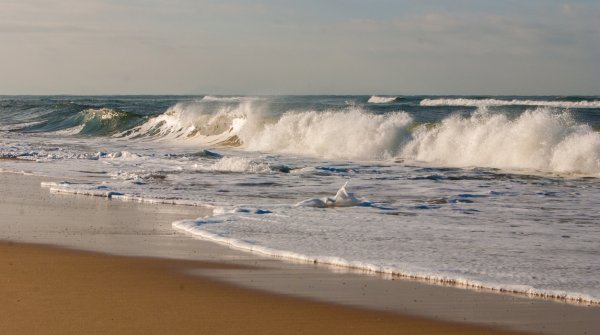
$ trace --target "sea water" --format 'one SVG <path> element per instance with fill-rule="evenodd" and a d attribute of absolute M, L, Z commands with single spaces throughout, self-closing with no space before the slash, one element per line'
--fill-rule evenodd
<path fill-rule="evenodd" d="M 172 223 L 174 229 L 243 250 L 273 256 L 445 283 L 600 304 L 600 97 L 439 97 L 417 96 L 68 96 L 0 96 L 0 158 L 0 170 L 60 177 L 66 182 L 42 184 L 53 192 L 83 194 L 120 199 L 211 207 L 215 215 Z"/>

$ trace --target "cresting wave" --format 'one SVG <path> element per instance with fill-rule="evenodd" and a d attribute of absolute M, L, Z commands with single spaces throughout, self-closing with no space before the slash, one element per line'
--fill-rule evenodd
<path fill-rule="evenodd" d="M 248 101 L 234 105 L 225 105 L 216 111 L 205 111 L 201 104 L 178 104 L 162 114 L 149 120 L 144 124 L 117 135 L 132 138 L 149 138 L 153 139 L 183 141 L 204 145 L 231 146 L 240 147 L 246 150 L 307 155 L 337 159 L 387 159 L 393 157 L 401 146 L 410 136 L 410 130 L 413 120 L 407 113 L 398 112 L 381 115 L 367 113 L 357 107 L 352 106 L 340 111 L 312 111 L 288 112 L 278 117 L 270 116 Z"/>
<path fill-rule="evenodd" d="M 141 138 L 168 140 L 184 140 L 206 145 L 223 145 L 238 146 L 239 142 L 236 137 L 241 127 L 253 113 L 250 102 L 237 105 L 226 105 L 217 110 L 205 110 L 204 105 L 197 103 L 179 103 L 169 109 L 164 113 L 150 119 L 143 124 L 116 135 L 118 136 L 136 139 Z"/>
<path fill-rule="evenodd" d="M 568 112 L 542 108 L 526 111 L 515 118 L 481 108 L 470 116 L 450 115 L 439 123 L 416 126 L 412 117 L 406 112 L 391 112 L 383 114 L 368 113 L 356 106 L 349 106 L 342 110 L 320 111 L 289 111 L 279 116 L 268 115 L 251 102 L 224 105 L 217 111 L 205 111 L 200 104 L 177 104 L 166 112 L 119 135 L 134 138 L 146 138 L 163 140 L 182 141 L 205 146 L 231 146 L 250 151 L 304 155 L 332 159 L 387 160 L 397 157 L 411 161 L 418 161 L 457 167 L 484 167 L 566 174 L 600 176 L 600 133 L 589 126 L 575 122 Z"/>
<path fill-rule="evenodd" d="M 65 117 L 60 114 L 56 116 L 50 116 L 41 121 L 33 122 L 29 124 L 22 124 L 18 129 L 19 131 L 32 132 L 52 132 L 62 135 L 75 135 L 98 136 L 111 135 L 129 128 L 141 122 L 144 118 L 132 113 L 106 108 L 89 108 Z"/>
<path fill-rule="evenodd" d="M 313 111 L 292 113 L 285 113 L 276 122 L 266 123 L 259 127 L 254 126 L 251 132 L 244 130 L 239 134 L 244 148 L 248 150 L 307 155 L 322 157 L 330 159 L 387 159 L 392 158 L 410 137 L 410 128 L 414 122 L 407 113 L 397 112 L 381 115 L 367 113 L 356 107 L 352 107 L 342 111 L 335 111 L 317 112 Z"/>
<path fill-rule="evenodd" d="M 600 108 L 600 100 L 595 100 L 589 101 L 585 100 L 581 101 L 553 101 L 531 100 L 519 100 L 515 99 L 511 100 L 493 99 L 478 99 L 458 98 L 452 99 L 423 99 L 420 103 L 421 106 L 462 106 L 473 107 L 496 106 L 540 106 L 560 108 Z"/>
<path fill-rule="evenodd" d="M 411 141 L 404 147 L 402 155 L 415 160 L 452 166 L 463 167 L 479 166 L 508 169 L 519 169 L 548 172 L 600 176 L 600 134 L 587 125 L 577 124 L 567 112 L 555 113 L 546 109 L 538 109 L 525 112 L 514 120 L 502 114 L 493 114 L 483 109 L 469 117 L 453 116 L 447 118 L 433 128 L 421 127 L 416 130 Z"/>

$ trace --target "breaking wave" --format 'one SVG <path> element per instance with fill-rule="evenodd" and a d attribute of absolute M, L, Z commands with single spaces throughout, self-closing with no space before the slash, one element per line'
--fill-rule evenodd
<path fill-rule="evenodd" d="M 225 104 L 217 111 L 206 111 L 201 104 L 177 104 L 164 113 L 148 120 L 142 124 L 119 135 L 134 138 L 145 138 L 188 142 L 195 145 L 237 147 L 244 150 L 303 155 L 333 159 L 383 160 L 398 157 L 406 160 L 427 162 L 456 167 L 485 167 L 558 173 L 600 176 L 600 134 L 589 125 L 577 123 L 568 112 L 542 108 L 526 111 L 516 117 L 491 112 L 482 107 L 470 116 L 450 115 L 438 123 L 418 125 L 407 112 L 391 112 L 383 114 L 369 113 L 356 106 L 349 106 L 342 110 L 316 111 L 288 111 L 278 116 L 270 115 L 250 101 L 233 104 Z"/>
<path fill-rule="evenodd" d="M 244 102 L 239 104 L 222 106 L 217 112 L 211 113 L 204 110 L 202 104 L 178 104 L 162 114 L 149 120 L 143 124 L 120 134 L 125 137 L 176 140 L 206 145 L 215 145 L 240 147 L 247 150 L 297 154 L 342 159 L 382 159 L 394 157 L 400 147 L 410 136 L 411 117 L 407 113 L 401 112 L 378 115 L 367 113 L 356 107 L 350 107 L 344 110 L 319 112 L 314 111 L 288 112 L 278 117 L 272 117 L 250 102 Z"/>
<path fill-rule="evenodd" d="M 445 119 L 439 124 L 433 127 L 420 127 L 415 130 L 412 140 L 403 149 L 402 156 L 416 160 L 460 167 L 480 166 L 497 168 L 534 170 L 546 172 L 567 173 L 590 175 L 600 175 L 600 134 L 587 125 L 576 123 L 567 112 L 556 113 L 545 108 L 525 112 L 514 120 L 503 114 L 493 114 L 481 109 L 470 117 L 452 116 Z"/>
<path fill-rule="evenodd" d="M 566 101 L 553 101 L 531 100 L 519 100 L 515 99 L 511 100 L 493 99 L 480 99 L 458 98 L 453 98 L 449 99 L 423 99 L 420 103 L 421 106 L 462 106 L 473 107 L 496 106 L 540 106 L 562 108 L 600 108 L 600 101 L 596 100 Z"/>
<path fill-rule="evenodd" d="M 214 96 L 209 95 L 205 96 L 201 99 L 202 101 L 215 102 L 238 102 L 245 98 L 244 97 L 238 96 Z"/>
<path fill-rule="evenodd" d="M 398 98 L 394 96 L 393 97 L 385 96 L 372 96 L 368 99 L 368 103 L 376 103 L 374 104 L 389 103 L 394 101 Z"/>
<path fill-rule="evenodd" d="M 381 115 L 369 114 L 356 107 L 340 111 L 286 113 L 274 123 L 266 124 L 254 132 L 240 134 L 240 138 L 246 149 L 251 150 L 308 155 L 338 159 L 385 159 L 393 157 L 410 137 L 410 130 L 413 120 L 407 113 L 397 112 Z"/>
<path fill-rule="evenodd" d="M 118 136 L 132 138 L 146 138 L 172 140 L 186 140 L 205 145 L 219 145 L 240 146 L 236 135 L 247 121 L 249 116 L 254 114 L 250 103 L 223 106 L 218 111 L 206 110 L 202 104 L 186 103 L 179 103 L 169 109 L 164 113 L 154 117 L 141 125 L 120 133 Z"/>

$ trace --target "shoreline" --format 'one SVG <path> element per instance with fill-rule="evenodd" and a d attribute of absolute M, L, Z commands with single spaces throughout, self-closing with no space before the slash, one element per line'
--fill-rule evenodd
<path fill-rule="evenodd" d="M 407 332 L 417 332 L 424 334 L 518 334 L 486 327 L 459 324 L 396 314 L 372 311 L 300 299 L 245 289 L 210 279 L 188 275 L 185 271 L 193 268 L 206 270 L 236 269 L 236 266 L 207 262 L 116 256 L 37 245 L 12 243 L 0 243 L 0 268 L 3 274 L 1 293 L 9 302 L 0 306 L 0 322 L 7 333 L 32 333 L 44 329 L 42 333 L 92 333 L 131 334 L 166 333 L 189 334 L 202 332 L 234 334 L 279 334 L 283 333 L 340 334 Z"/>
<path fill-rule="evenodd" d="M 294 264 L 237 251 L 205 241 L 198 240 L 172 231 L 170 222 L 203 214 L 202 209 L 179 206 L 155 205 L 110 200 L 95 197 L 53 194 L 40 187 L 40 181 L 53 180 L 49 178 L 0 173 L 0 182 L 4 192 L 0 208 L 8 225 L 0 226 L 0 240 L 9 240 L 21 243 L 53 244 L 68 248 L 120 255 L 160 258 L 165 262 L 179 262 L 173 259 L 214 262 L 236 268 L 205 269 L 201 268 L 184 270 L 187 274 L 231 285 L 270 293 L 326 302 L 374 311 L 386 311 L 395 315 L 458 322 L 462 325 L 491 326 L 514 330 L 553 334 L 584 334 L 600 327 L 600 309 L 595 307 L 575 306 L 563 303 L 430 284 L 409 280 L 385 280 L 378 276 L 370 276 L 307 264 Z M 78 218 L 86 216 L 86 225 L 82 225 Z"/>
<path fill-rule="evenodd" d="M 200 230 L 185 224 L 188 220 L 173 222 L 173 228 L 198 239 L 205 240 L 237 250 L 286 262 L 293 262 L 301 264 L 312 264 L 329 268 L 334 271 L 354 273 L 375 276 L 386 279 L 415 281 L 431 285 L 500 294 L 507 294 L 522 298 L 537 299 L 581 306 L 600 306 L 600 301 L 587 296 L 579 295 L 575 296 L 559 291 L 549 291 L 537 290 L 532 288 L 519 290 L 514 288 L 488 285 L 473 281 L 467 280 L 462 281 L 441 276 L 431 276 L 423 274 L 409 273 L 392 270 L 381 269 L 375 266 L 355 265 L 351 262 L 343 260 L 333 260 L 329 257 L 318 258 L 265 247 L 256 248 L 254 244 L 241 241 L 233 241 L 224 239 L 220 235 Z"/>

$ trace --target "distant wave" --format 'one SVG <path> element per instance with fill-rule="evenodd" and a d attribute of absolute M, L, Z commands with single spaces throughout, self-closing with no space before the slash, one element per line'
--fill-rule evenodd
<path fill-rule="evenodd" d="M 201 101 L 208 102 L 238 102 L 245 101 L 259 100 L 263 99 L 259 97 L 245 96 L 217 96 L 207 95 L 202 98 Z"/>
<path fill-rule="evenodd" d="M 563 108 L 600 108 L 600 101 L 596 100 L 568 101 L 553 101 L 531 100 L 519 100 L 515 99 L 511 100 L 493 99 L 479 99 L 457 98 L 451 98 L 449 99 L 423 99 L 420 103 L 421 106 L 466 106 L 473 107 L 496 106 L 541 106 Z"/>
<path fill-rule="evenodd" d="M 391 96 L 372 96 L 368 99 L 368 103 L 380 104 L 385 103 L 389 103 L 394 101 L 398 98 L 394 96 L 390 97 Z"/>

